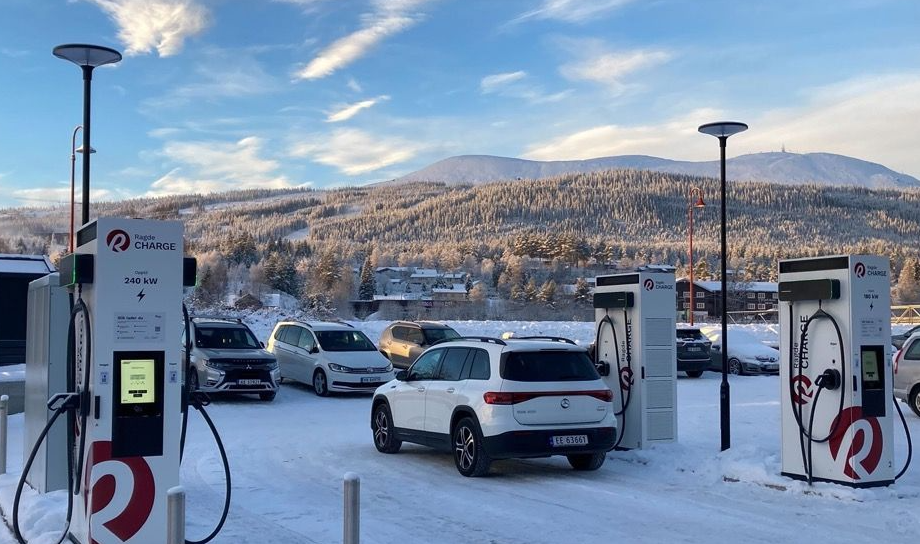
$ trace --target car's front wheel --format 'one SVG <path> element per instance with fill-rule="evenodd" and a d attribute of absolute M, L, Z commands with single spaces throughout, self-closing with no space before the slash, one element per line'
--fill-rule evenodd
<path fill-rule="evenodd" d="M 575 470 L 582 471 L 593 471 L 599 469 L 604 463 L 607 455 L 603 452 L 598 453 L 582 454 L 576 454 L 568 455 L 567 458 L 570 464 Z"/>
<path fill-rule="evenodd" d="M 686 371 L 687 376 L 691 378 L 698 378 L 702 376 L 703 372 L 703 371 L 699 370 L 697 371 Z"/>
<path fill-rule="evenodd" d="M 392 423 L 392 417 L 388 405 L 384 403 L 379 403 L 373 412 L 371 426 L 373 433 L 374 443 L 377 450 L 381 452 L 390 454 L 399 452 L 402 442 L 396 437 Z"/>
<path fill-rule="evenodd" d="M 909 405 L 914 413 L 920 418 L 920 385 L 915 386 L 909 396 Z"/>
<path fill-rule="evenodd" d="M 483 447 L 482 438 L 477 425 L 471 418 L 464 418 L 458 422 L 454 429 L 453 435 L 454 449 L 454 458 L 457 469 L 461 475 L 468 477 L 479 477 L 488 473 L 491 462 Z"/>
<path fill-rule="evenodd" d="M 313 387 L 316 395 L 322 397 L 328 396 L 329 395 L 327 378 L 325 373 L 321 368 L 315 371 L 313 378 Z"/>
<path fill-rule="evenodd" d="M 729 373 L 733 375 L 743 375 L 743 369 L 742 364 L 740 360 L 736 358 L 732 358 L 728 360 Z"/>
<path fill-rule="evenodd" d="M 189 387 L 190 391 L 196 391 L 200 389 L 200 384 L 197 370 L 193 367 L 188 370 L 192 373 L 189 378 Z"/>

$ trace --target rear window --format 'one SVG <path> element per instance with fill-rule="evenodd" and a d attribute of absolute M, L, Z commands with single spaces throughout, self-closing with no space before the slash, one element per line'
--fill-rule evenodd
<path fill-rule="evenodd" d="M 545 350 L 529 352 L 510 352 L 501 367 L 501 374 L 502 378 L 513 381 L 528 382 L 586 381 L 598 380 L 599 376 L 593 364 L 585 352 L 564 350 Z"/>
<path fill-rule="evenodd" d="M 425 339 L 429 345 L 430 345 L 442 340 L 459 338 L 460 336 L 457 332 L 449 328 L 442 329 L 423 329 Z"/>
<path fill-rule="evenodd" d="M 699 330 L 677 330 L 677 339 L 682 340 L 704 340 L 709 341 L 704 336 Z"/>
<path fill-rule="evenodd" d="M 906 352 L 904 357 L 907 359 L 916 360 L 920 360 L 920 339 L 913 342 L 909 347 Z"/>

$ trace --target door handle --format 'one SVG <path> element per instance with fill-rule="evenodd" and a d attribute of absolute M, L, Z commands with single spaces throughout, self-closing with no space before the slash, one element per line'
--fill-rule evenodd
<path fill-rule="evenodd" d="M 423 387 L 418 387 L 417 390 L 419 392 L 424 392 L 425 390 L 425 388 Z"/>
<path fill-rule="evenodd" d="M 452 387 L 445 390 L 447 391 L 445 392 L 449 393 L 453 393 L 455 392 L 455 388 Z"/>

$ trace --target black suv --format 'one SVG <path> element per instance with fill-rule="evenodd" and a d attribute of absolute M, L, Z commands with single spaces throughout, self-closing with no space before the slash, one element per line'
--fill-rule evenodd
<path fill-rule="evenodd" d="M 704 370 L 708 368 L 710 363 L 711 341 L 697 328 L 682 327 L 677 329 L 676 333 L 677 337 L 676 345 L 677 349 L 677 370 L 685 372 L 690 378 L 697 378 L 702 376 Z"/>
<path fill-rule="evenodd" d="M 379 350 L 391 363 L 394 367 L 406 369 L 413 363 L 426 348 L 442 340 L 458 338 L 461 336 L 449 326 L 437 322 L 423 321 L 415 322 L 399 321 L 391 324 L 382 332 L 379 343 Z"/>
<path fill-rule="evenodd" d="M 191 318 L 189 325 L 192 338 L 190 381 L 191 389 L 213 393 L 256 393 L 262 400 L 270 401 L 275 398 L 280 378 L 279 366 L 274 355 L 266 351 L 263 345 L 240 319 L 232 318 L 199 316 Z M 185 345 L 185 333 L 183 329 L 183 353 Z"/>

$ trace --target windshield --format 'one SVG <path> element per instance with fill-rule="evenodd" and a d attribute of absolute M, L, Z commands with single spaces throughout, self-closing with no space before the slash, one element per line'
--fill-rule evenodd
<path fill-rule="evenodd" d="M 195 338 L 196 347 L 207 349 L 257 349 L 261 348 L 260 343 L 248 329 L 244 327 L 214 327 L 201 326 L 196 327 Z"/>
<path fill-rule="evenodd" d="M 324 351 L 338 352 L 347 351 L 375 351 L 376 349 L 373 343 L 360 331 L 314 331 L 317 337 L 318 342 Z"/>
<path fill-rule="evenodd" d="M 579 351 L 557 350 L 548 350 L 532 352 L 511 352 L 501 369 L 501 374 L 504 379 L 523 382 L 587 381 L 598 380 L 599 376 L 594 366 L 585 352 Z"/>
<path fill-rule="evenodd" d="M 682 340 L 707 340 L 699 330 L 685 330 L 677 329 L 677 339 Z"/>
<path fill-rule="evenodd" d="M 423 331 L 426 341 L 429 345 L 442 340 L 459 338 L 460 336 L 455 330 L 448 328 L 442 329 L 423 329 Z"/>

